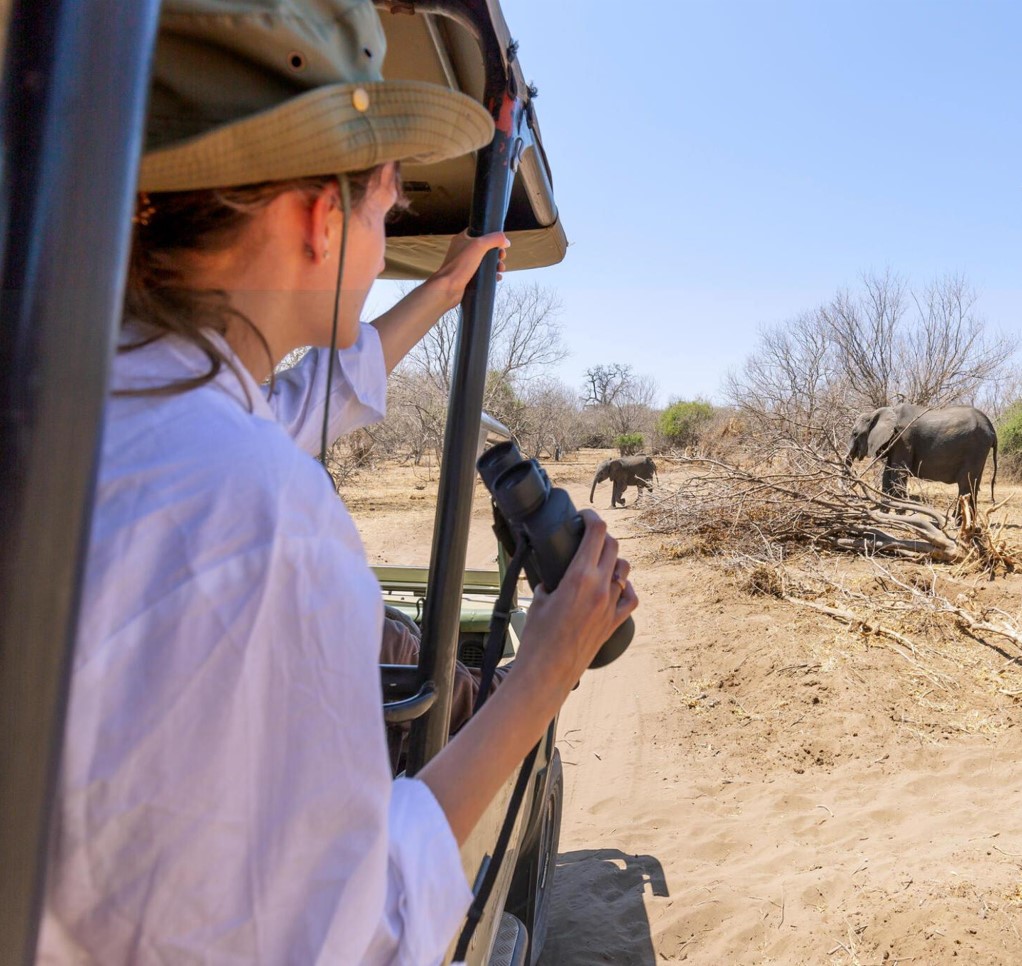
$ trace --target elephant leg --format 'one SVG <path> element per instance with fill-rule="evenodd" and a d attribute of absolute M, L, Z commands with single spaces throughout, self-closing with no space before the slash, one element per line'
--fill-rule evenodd
<path fill-rule="evenodd" d="M 959 495 L 960 501 L 963 497 L 967 502 L 973 518 L 975 517 L 977 506 L 977 499 L 980 481 L 979 477 L 969 474 L 959 480 Z"/>
<path fill-rule="evenodd" d="M 894 472 L 890 466 L 885 464 L 882 474 L 881 483 L 882 492 L 886 495 L 892 495 L 892 490 L 894 483 Z"/>
<path fill-rule="evenodd" d="M 892 492 L 895 497 L 902 500 L 908 499 L 908 495 L 907 482 L 908 474 L 905 469 L 899 469 L 895 471 L 895 477 Z"/>
<path fill-rule="evenodd" d="M 623 494 L 625 489 L 625 484 L 619 480 L 614 480 L 613 484 L 612 499 L 612 507 L 615 507 L 619 505 L 624 506 L 625 502 L 623 498 Z"/>
<path fill-rule="evenodd" d="M 886 464 L 882 476 L 882 492 L 896 499 L 907 499 L 907 474 L 904 468 Z"/>

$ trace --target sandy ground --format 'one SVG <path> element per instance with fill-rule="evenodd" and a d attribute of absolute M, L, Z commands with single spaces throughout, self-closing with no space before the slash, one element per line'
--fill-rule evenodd
<path fill-rule="evenodd" d="M 979 639 L 947 659 L 962 671 L 953 686 L 938 688 L 897 650 L 823 616 L 776 599 L 748 596 L 713 558 L 664 559 L 663 540 L 637 528 L 635 508 L 609 510 L 609 484 L 603 484 L 595 498 L 633 563 L 633 578 L 641 599 L 635 640 L 624 658 L 607 668 L 587 674 L 559 719 L 566 792 L 552 921 L 543 964 L 690 962 L 708 964 L 1022 963 L 1022 732 L 1016 725 L 1022 676 L 1010 645 Z M 384 475 L 360 478 L 343 489 L 374 563 L 420 563 L 429 556 L 437 473 L 425 467 L 388 467 Z M 585 506 L 597 452 L 584 452 L 571 462 L 548 465 L 551 476 Z M 1018 616 L 1022 574 L 964 587 L 973 601 L 995 603 Z M 468 565 L 490 566 L 494 557 L 482 492 L 474 509 Z M 1022 544 L 1022 506 L 1008 532 Z M 836 562 L 853 572 L 861 561 Z"/>

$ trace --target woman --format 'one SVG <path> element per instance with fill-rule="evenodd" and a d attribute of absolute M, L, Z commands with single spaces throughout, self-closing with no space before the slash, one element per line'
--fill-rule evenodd
<path fill-rule="evenodd" d="M 600 645 L 638 603 L 615 543 L 591 513 L 578 554 L 555 594 L 537 593 L 514 670 L 483 709 L 415 779 L 390 780 L 382 720 L 377 662 L 383 606 L 353 523 L 320 467 L 296 447 L 316 448 L 332 363 L 328 351 L 314 352 L 264 396 L 261 386 L 281 357 L 298 345 L 340 346 L 330 422 L 335 435 L 381 415 L 387 373 L 439 315 L 456 303 L 486 251 L 507 245 L 502 235 L 456 239 L 441 270 L 373 326 L 358 323 L 366 292 L 383 265 L 384 219 L 400 197 L 398 160 L 452 157 L 489 140 L 489 118 L 469 99 L 424 85 L 379 80 L 384 38 L 371 3 L 355 0 L 167 0 L 161 24 L 124 328 L 108 413 L 72 683 L 40 950 L 42 962 L 428 963 L 441 959 L 471 899 L 457 851 L 492 798 L 544 730 Z"/>

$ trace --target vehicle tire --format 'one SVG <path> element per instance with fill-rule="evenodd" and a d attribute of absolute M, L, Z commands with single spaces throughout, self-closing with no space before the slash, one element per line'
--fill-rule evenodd
<path fill-rule="evenodd" d="M 539 832 L 533 852 L 529 859 L 529 891 L 525 922 L 529 937 L 529 948 L 528 963 L 533 966 L 538 963 L 545 942 L 550 915 L 554 872 L 556 867 L 564 790 L 563 771 L 559 753 L 556 749 L 549 766 L 550 772 L 546 796 L 542 809 Z"/>

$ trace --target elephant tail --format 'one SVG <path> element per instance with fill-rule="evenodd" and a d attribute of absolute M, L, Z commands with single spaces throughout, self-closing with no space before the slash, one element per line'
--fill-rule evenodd
<path fill-rule="evenodd" d="M 993 473 L 991 479 L 991 503 L 995 502 L 994 493 L 994 488 L 997 472 L 997 450 L 998 446 L 996 433 L 995 432 L 993 443 Z"/>

